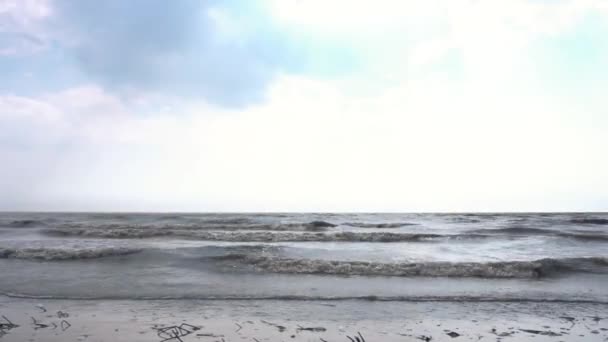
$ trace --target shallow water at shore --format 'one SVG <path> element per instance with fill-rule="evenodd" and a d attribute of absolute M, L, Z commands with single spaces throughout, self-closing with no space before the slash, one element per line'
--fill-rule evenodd
<path fill-rule="evenodd" d="M 608 302 L 608 215 L 599 213 L 552 214 L 548 213 L 524 214 L 124 214 L 0 213 L 0 292 L 11 296 L 47 298 L 133 299 L 187 298 L 296 299 L 318 300 L 355 298 L 408 301 L 460 299 L 470 301 L 500 300 L 537 302 L 550 301 L 587 302 Z"/>

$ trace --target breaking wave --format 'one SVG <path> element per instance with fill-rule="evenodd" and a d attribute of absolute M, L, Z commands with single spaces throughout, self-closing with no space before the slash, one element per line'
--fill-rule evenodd
<path fill-rule="evenodd" d="M 136 224 L 124 223 L 67 223 L 52 227 L 59 230 L 72 229 L 76 229 L 83 230 L 87 229 L 94 230 L 146 230 L 157 231 L 162 230 L 166 231 L 173 230 L 177 230 L 182 231 L 189 230 L 216 231 L 214 230 L 231 231 L 313 231 L 311 232 L 325 231 L 329 228 L 336 227 L 337 225 L 324 221 L 313 221 L 302 223 L 275 223 L 271 224 L 265 223 L 253 223 L 246 219 L 240 219 L 208 220 L 202 222 L 169 224 L 157 223 Z"/>
<path fill-rule="evenodd" d="M 468 231 L 473 233 L 494 234 L 504 234 L 525 235 L 549 235 L 557 233 L 557 232 L 547 229 L 536 228 L 524 227 L 504 227 L 506 228 L 488 229 L 478 229 L 470 230 Z"/>
<path fill-rule="evenodd" d="M 8 222 L 4 222 L 0 224 L 0 226 L 4 227 L 13 228 L 26 228 L 35 227 L 46 226 L 45 222 L 37 220 L 26 219 L 24 220 L 15 220 Z"/>
<path fill-rule="evenodd" d="M 436 234 L 418 234 L 379 232 L 283 232 L 257 231 L 206 231 L 183 229 L 123 228 L 117 229 L 95 229 L 53 228 L 44 230 L 45 234 L 56 236 L 73 236 L 103 238 L 134 239 L 161 237 L 169 237 L 213 241 L 244 242 L 305 242 L 309 241 L 354 242 L 396 242 L 419 241 L 426 241 L 447 236 Z"/>
<path fill-rule="evenodd" d="M 608 225 L 608 219 L 598 218 L 584 218 L 580 219 L 574 219 L 570 220 L 571 223 L 580 224 L 587 224 L 604 225 Z"/>
<path fill-rule="evenodd" d="M 307 225 L 289 228 L 289 230 L 284 226 L 270 230 L 265 227 L 259 227 L 241 230 L 242 229 L 202 230 L 178 227 L 156 227 L 108 226 L 101 228 L 76 228 L 72 227 L 48 228 L 41 232 L 47 235 L 67 237 L 72 236 L 94 238 L 129 239 L 139 239 L 165 237 L 211 241 L 242 242 L 388 242 L 427 242 L 441 240 L 462 240 L 496 238 L 502 236 L 520 237 L 531 236 L 546 236 L 589 241 L 608 241 L 608 234 L 596 232 L 562 232 L 553 230 L 536 228 L 514 227 L 495 229 L 477 229 L 458 234 L 417 233 L 385 232 L 380 231 L 368 232 L 338 231 L 326 231 L 324 227 Z"/>
<path fill-rule="evenodd" d="M 360 228 L 398 228 L 403 227 L 405 226 L 416 225 L 415 223 L 403 222 L 380 223 L 375 223 L 357 222 L 347 222 L 342 225 Z"/>
<path fill-rule="evenodd" d="M 592 241 L 594 240 L 599 241 L 608 241 L 608 235 L 596 232 L 582 231 L 563 232 L 561 231 L 547 229 L 526 227 L 504 227 L 506 228 L 490 229 L 477 229 L 467 231 L 470 233 L 479 234 L 488 236 L 501 234 L 508 235 L 518 235 L 529 236 L 533 235 L 538 236 L 553 236 L 558 237 Z"/>
<path fill-rule="evenodd" d="M 214 258 L 219 262 L 237 263 L 254 268 L 259 271 L 276 273 L 342 275 L 413 277 L 467 277 L 490 278 L 522 278 L 533 279 L 565 273 L 579 272 L 602 273 L 608 271 L 608 258 L 595 257 L 583 258 L 570 258 L 558 259 L 548 258 L 531 261 L 509 261 L 480 263 L 482 262 L 467 262 L 453 263 L 449 262 L 393 263 L 388 263 L 353 261 L 339 261 L 300 259 L 260 256 L 242 255 L 228 255 Z"/>
<path fill-rule="evenodd" d="M 118 247 L 90 248 L 78 248 L 74 249 L 56 248 L 8 248 L 0 247 L 0 258 L 5 259 L 24 259 L 31 260 L 54 261 L 66 260 L 89 259 L 124 255 L 136 253 L 141 251 L 141 249 Z"/>

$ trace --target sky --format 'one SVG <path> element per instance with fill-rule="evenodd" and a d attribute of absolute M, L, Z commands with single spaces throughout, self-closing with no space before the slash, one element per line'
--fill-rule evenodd
<path fill-rule="evenodd" d="M 0 210 L 101 211 L 350 211 L 416 212 L 421 211 L 608 211 L 608 32 L 608 0 L 261 0 L 209 1 L 189 0 L 0 0 Z"/>

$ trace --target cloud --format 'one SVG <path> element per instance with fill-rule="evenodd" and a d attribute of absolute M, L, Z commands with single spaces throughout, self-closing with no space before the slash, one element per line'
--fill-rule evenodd
<path fill-rule="evenodd" d="M 44 49 L 32 54 L 48 60 L 49 52 L 77 57 L 76 61 L 64 57 L 43 66 L 64 75 L 63 69 L 53 67 L 74 62 L 88 76 L 82 81 L 29 94 L 11 90 L 0 93 L 0 153 L 4 165 L 0 170 L 0 209 L 113 210 L 252 210 L 398 211 L 511 210 L 606 210 L 608 162 L 600 157 L 608 147 L 605 90 L 607 45 L 604 12 L 596 1 L 426 1 L 338 1 L 330 3 L 318 1 L 242 2 L 73 1 L 61 0 L 52 3 L 48 14 L 38 21 L 53 21 L 54 31 L 45 36 L 35 29 L 20 30 L 44 41 Z M 32 76 L 28 86 L 58 84 L 57 78 Z M 31 59 L 13 58 L 30 67 Z"/>
<path fill-rule="evenodd" d="M 489 1 L 456 0 L 452 1 L 378 0 L 371 6 L 366 0 L 338 0 L 330 2 L 318 0 L 299 1 L 294 0 L 268 0 L 268 8 L 280 27 L 287 32 L 306 32 L 318 40 L 347 42 L 363 62 L 356 71 L 375 81 L 409 78 L 418 76 L 422 70 L 456 56 L 470 68 L 484 74 L 493 71 L 488 69 L 500 64 L 512 64 L 512 60 L 525 58 L 526 50 L 540 40 L 565 34 L 587 19 L 591 15 L 597 15 L 606 20 L 608 13 L 606 2 L 602 0 L 537 1 L 533 0 Z"/>
<path fill-rule="evenodd" d="M 145 0 L 125 1 L 118 0 L 100 1 L 78 1 L 56 0 L 55 7 L 57 26 L 62 28 L 63 42 L 77 58 L 81 66 L 91 77 L 110 89 L 117 91 L 133 90 L 159 92 L 193 98 L 202 98 L 210 102 L 228 106 L 240 106 L 261 101 L 268 84 L 278 72 L 294 61 L 287 38 L 272 28 L 271 22 L 258 7 L 245 1 L 233 2 L 229 4 L 217 1 L 185 0 L 181 1 Z"/>
<path fill-rule="evenodd" d="M 32 98 L 5 98 L 2 107 L 20 121 L 0 121 L 6 132 L 21 130 L 20 136 L 40 136 L 40 140 L 30 137 L 26 146 L 2 143 L 1 153 L 8 161 L 0 174 L 11 194 L 0 202 L 0 207 L 9 209 L 106 210 L 206 210 L 210 211 L 321 210 L 338 211 L 361 210 L 401 211 L 486 210 L 601 210 L 608 184 L 603 176 L 608 170 L 608 163 L 599 157 L 606 147 L 603 124 L 577 120 L 566 102 L 524 91 L 506 93 L 451 81 L 437 75 L 412 83 L 403 83 L 373 95 L 353 97 L 340 81 L 317 80 L 283 74 L 270 87 L 266 103 L 244 109 L 226 109 L 222 112 L 194 103 L 179 109 L 179 115 L 171 109 L 152 115 L 141 115 L 136 103 L 129 103 L 95 86 L 86 86 Z M 56 134 L 54 140 L 46 131 Z"/>
<path fill-rule="evenodd" d="M 0 57 L 4 56 L 25 55 L 34 53 L 43 50 L 46 46 L 46 35 L 43 28 L 44 21 L 51 15 L 51 10 L 48 1 L 44 0 L 25 0 L 21 1 L 11 0 L 6 0 L 0 3 Z"/>

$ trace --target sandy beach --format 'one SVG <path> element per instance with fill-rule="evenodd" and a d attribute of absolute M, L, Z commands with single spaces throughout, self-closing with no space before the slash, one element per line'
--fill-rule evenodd
<path fill-rule="evenodd" d="M 368 342 L 382 341 L 608 341 L 608 304 L 571 303 L 463 302 L 388 302 L 355 300 L 349 301 L 271 301 L 181 300 L 130 301 L 114 300 L 109 301 L 89 300 L 47 300 L 0 297 L 0 313 L 2 317 L 1 342 L 37 341 L 59 342 L 74 341 L 127 341 L 131 342 L 170 341 L 337 341 L 364 340 Z"/>

